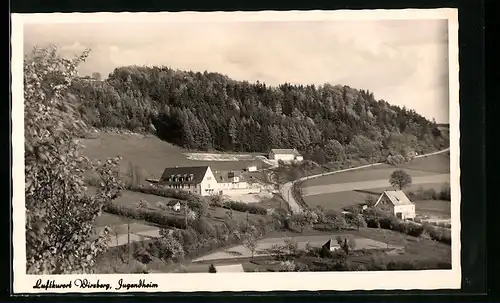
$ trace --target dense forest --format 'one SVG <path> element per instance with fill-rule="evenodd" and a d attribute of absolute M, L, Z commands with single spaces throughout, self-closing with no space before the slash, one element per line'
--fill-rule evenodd
<path fill-rule="evenodd" d="M 272 148 L 296 148 L 308 158 L 320 163 L 345 161 L 351 159 L 361 159 L 372 162 L 386 159 L 388 155 L 404 154 L 409 150 L 421 153 L 441 149 L 448 146 L 448 139 L 438 128 L 436 122 L 428 120 L 414 111 L 392 105 L 382 100 L 375 100 L 373 93 L 344 86 L 325 84 L 321 86 L 284 84 L 274 87 L 258 82 L 253 84 L 245 81 L 236 81 L 217 73 L 180 71 L 165 67 L 150 67 L 128 66 L 115 69 L 106 80 L 83 78 L 73 84 L 73 91 L 84 100 L 79 110 L 87 122 L 97 128 L 121 128 L 136 131 L 153 133 L 163 140 L 194 150 L 208 150 L 258 152 L 267 152 Z"/>

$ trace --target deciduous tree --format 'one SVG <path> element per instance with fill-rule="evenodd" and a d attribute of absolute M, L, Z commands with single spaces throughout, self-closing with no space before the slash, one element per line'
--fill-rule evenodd
<path fill-rule="evenodd" d="M 395 170 L 391 175 L 389 181 L 392 186 L 400 190 L 412 184 L 412 180 L 411 176 L 405 171 L 403 170 Z"/>
<path fill-rule="evenodd" d="M 77 109 L 80 102 L 79 98 L 68 91 L 69 87 L 78 76 L 77 67 L 90 55 L 88 50 L 72 59 L 63 58 L 58 53 L 55 46 L 45 48 L 34 48 L 32 52 L 25 57 L 24 64 L 25 164 L 26 249 L 26 258 L 27 272 L 33 274 L 55 274 L 92 272 L 96 257 L 106 250 L 109 240 L 109 228 L 105 228 L 101 234 L 95 235 L 94 222 L 101 212 L 103 205 L 118 196 L 122 187 L 118 174 L 117 167 L 120 157 L 94 163 L 81 155 L 78 138 L 88 131 Z M 83 173 L 89 170 L 96 172 L 100 179 L 96 193 L 90 195 L 85 187 Z"/>

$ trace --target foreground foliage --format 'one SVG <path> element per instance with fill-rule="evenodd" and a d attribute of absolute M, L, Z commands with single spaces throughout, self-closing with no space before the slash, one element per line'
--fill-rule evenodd
<path fill-rule="evenodd" d="M 86 126 L 75 109 L 79 106 L 80 100 L 68 92 L 68 88 L 77 76 L 77 67 L 88 57 L 88 51 L 72 59 L 61 58 L 54 47 L 42 49 L 35 48 L 32 53 L 26 56 L 24 62 L 25 170 L 26 242 L 27 272 L 31 274 L 50 274 L 90 272 L 97 256 L 103 252 L 107 246 L 109 229 L 105 229 L 101 235 L 95 235 L 93 229 L 94 220 L 100 213 L 103 205 L 119 195 L 121 187 L 116 168 L 120 158 L 110 159 L 103 163 L 94 163 L 79 154 L 78 137 L 86 132 Z M 100 178 L 97 194 L 87 195 L 83 174 L 87 170 L 95 171 Z"/>

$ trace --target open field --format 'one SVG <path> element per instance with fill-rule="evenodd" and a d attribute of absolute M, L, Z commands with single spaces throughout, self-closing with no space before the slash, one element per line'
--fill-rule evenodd
<path fill-rule="evenodd" d="M 367 195 L 372 195 L 377 197 L 385 190 L 392 190 L 393 188 L 389 186 L 385 187 L 373 188 L 366 189 L 352 190 L 330 193 L 317 195 L 304 196 L 305 201 L 309 207 L 313 208 L 317 206 L 321 206 L 326 209 L 341 210 L 346 207 L 359 204 L 364 203 Z M 416 210 L 417 214 L 426 214 L 430 212 L 434 209 L 439 209 L 436 215 L 440 214 L 446 211 L 444 207 L 448 208 L 447 213 L 450 214 L 450 202 L 431 200 L 426 201 L 420 201 L 416 202 Z M 421 186 L 424 190 L 432 188 L 439 192 L 443 183 L 424 183 L 420 184 L 415 184 L 406 189 L 411 191 L 418 190 Z"/>
<path fill-rule="evenodd" d="M 200 262 L 225 259 L 244 258 L 251 257 L 251 251 L 241 245 L 236 246 L 195 259 L 193 262 Z M 297 241 L 298 249 L 304 250 L 308 242 L 311 247 L 322 247 L 328 240 L 332 239 L 337 247 L 335 237 L 339 235 L 344 236 L 349 236 L 349 234 L 325 234 L 327 235 L 305 236 L 296 236 L 292 238 Z M 257 248 L 254 256 L 262 256 L 269 255 L 269 249 L 271 249 L 273 245 L 284 245 L 284 238 L 266 238 L 258 241 Z M 367 238 L 356 237 L 356 247 L 359 249 L 380 249 L 387 248 L 387 244 Z M 398 249 L 403 247 L 395 245 L 390 244 L 389 248 Z"/>
<path fill-rule="evenodd" d="M 384 164 L 373 167 L 362 168 L 357 170 L 350 171 L 319 177 L 305 181 L 303 185 L 307 187 L 340 183 L 344 183 L 377 180 L 388 180 L 391 173 L 397 169 L 403 169 L 413 178 L 434 175 L 450 174 L 449 153 L 443 153 L 415 159 L 412 161 L 401 165 L 395 166 Z"/>
<path fill-rule="evenodd" d="M 381 230 L 369 228 L 362 228 L 358 231 L 354 231 L 335 233 L 314 233 L 309 236 L 298 236 L 294 237 L 299 243 L 299 248 L 303 250 L 305 243 L 309 242 L 313 246 L 321 246 L 330 238 L 335 239 L 337 235 L 353 235 L 356 239 L 356 249 L 386 249 L 389 243 L 390 250 L 385 253 L 378 253 L 383 255 L 383 258 L 389 261 L 399 261 L 422 262 L 429 261 L 434 264 L 443 263 L 451 263 L 451 246 L 428 239 L 417 238 L 388 230 Z M 264 252 L 256 253 L 253 260 L 251 258 L 251 253 L 241 246 L 237 246 L 216 252 L 183 264 L 183 272 L 196 273 L 208 272 L 208 266 L 213 263 L 215 266 L 222 265 L 241 265 L 246 272 L 263 271 L 267 271 L 271 267 L 264 265 L 273 263 L 273 257 L 268 255 Z M 260 240 L 258 250 L 276 244 L 283 244 L 283 238 L 277 237 Z M 358 256 L 348 258 L 353 264 L 364 264 L 370 262 L 371 258 L 371 254 Z M 311 257 L 300 260 L 302 261 L 311 262 L 316 259 Z"/>
<path fill-rule="evenodd" d="M 432 218 L 449 219 L 451 215 L 451 205 L 450 201 L 436 200 L 423 200 L 419 201 L 415 201 L 416 209 L 416 213 L 419 215 L 426 215 Z"/>
<path fill-rule="evenodd" d="M 149 204 L 149 209 L 166 213 L 173 216 L 184 217 L 184 213 L 182 210 L 178 212 L 171 210 L 161 210 L 156 207 L 156 202 L 161 202 L 165 204 L 172 200 L 179 200 L 159 196 L 146 194 L 125 190 L 123 190 L 121 196 L 114 200 L 114 203 L 128 207 L 136 207 L 139 201 L 142 199 L 146 200 Z M 125 224 L 127 219 L 111 214 L 103 213 L 99 219 L 97 225 L 101 226 L 108 225 L 113 226 L 119 224 Z M 211 207 L 208 208 L 208 219 L 216 221 L 224 220 L 225 215 L 228 210 L 221 207 Z M 245 213 L 233 210 L 232 213 L 233 217 L 237 220 L 246 220 L 247 216 L 247 213 Z M 255 219 L 262 218 L 262 215 L 252 214 L 248 214 L 248 218 L 251 219 Z M 143 222 L 141 221 L 137 221 L 138 223 Z"/>
<path fill-rule="evenodd" d="M 254 160 L 246 154 L 243 158 L 238 160 L 237 154 L 230 157 L 226 154 L 222 154 L 221 159 L 237 159 L 237 161 L 207 161 L 189 160 L 184 149 L 161 140 L 154 136 L 146 136 L 134 134 L 121 134 L 101 132 L 92 135 L 96 138 L 82 139 L 83 149 L 83 154 L 91 159 L 101 160 L 109 157 L 113 157 L 119 155 L 124 159 L 121 162 L 123 171 L 126 171 L 130 162 L 145 170 L 145 177 L 160 177 L 165 167 L 180 166 L 201 166 L 208 165 L 214 170 L 221 170 L 225 171 L 234 170 L 241 170 Z M 199 154 L 199 157 L 206 158 L 208 154 Z M 191 153 L 190 156 L 194 157 L 199 153 Z M 215 153 L 211 153 L 213 159 Z"/>
<path fill-rule="evenodd" d="M 324 185 L 309 186 L 304 188 L 304 197 L 318 195 L 340 192 L 348 191 L 363 190 L 373 188 L 385 188 L 390 189 L 390 184 L 388 179 L 382 179 L 380 180 L 375 180 L 354 182 L 340 183 Z M 436 183 L 440 184 L 449 183 L 450 178 L 449 174 L 441 174 L 439 175 L 434 175 L 418 177 L 413 178 L 412 184 L 418 188 L 418 185 L 432 183 Z"/>

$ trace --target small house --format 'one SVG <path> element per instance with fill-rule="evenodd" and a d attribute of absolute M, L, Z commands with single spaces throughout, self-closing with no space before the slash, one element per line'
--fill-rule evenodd
<path fill-rule="evenodd" d="M 278 161 L 280 160 L 286 162 L 291 162 L 295 161 L 299 162 L 304 160 L 303 159 L 302 155 L 295 149 L 272 149 L 269 154 L 269 159 Z"/>
<path fill-rule="evenodd" d="M 246 168 L 246 171 L 250 172 L 254 172 L 257 171 L 258 167 L 257 169 L 257 164 L 253 163 L 249 164 Z"/>
<path fill-rule="evenodd" d="M 181 203 L 178 201 L 174 200 L 169 202 L 168 202 L 167 206 L 172 210 L 177 212 L 180 211 L 181 207 Z"/>
<path fill-rule="evenodd" d="M 322 249 L 325 249 L 329 251 L 335 251 L 339 249 L 340 247 L 337 242 L 331 239 L 329 239 L 322 247 Z"/>
<path fill-rule="evenodd" d="M 416 215 L 415 204 L 411 202 L 404 192 L 400 190 L 393 190 L 389 191 L 384 191 L 379 198 L 375 204 L 374 207 L 387 211 L 394 214 L 398 218 L 403 220 L 410 219 L 414 219 Z"/>

